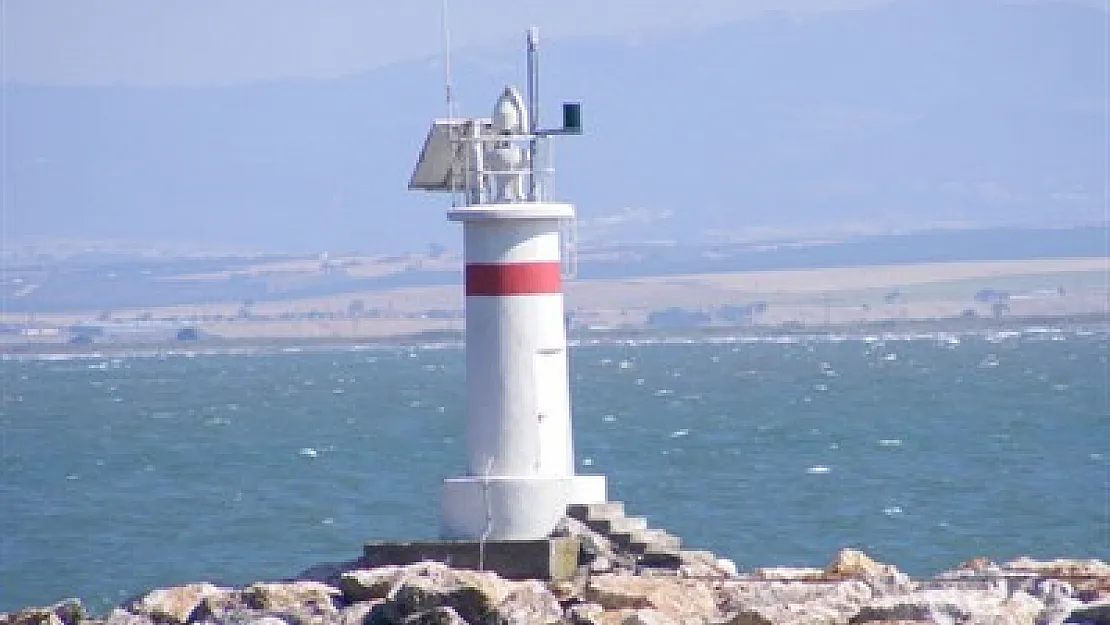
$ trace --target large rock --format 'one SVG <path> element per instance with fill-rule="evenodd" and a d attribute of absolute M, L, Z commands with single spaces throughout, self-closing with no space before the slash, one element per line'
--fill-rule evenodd
<path fill-rule="evenodd" d="M 993 591 L 923 590 L 901 596 L 880 598 L 864 606 L 849 622 L 853 624 L 893 621 L 953 622 L 968 625 L 1034 625 L 1045 608 L 1045 604 L 1026 593 L 1007 594 Z"/>
<path fill-rule="evenodd" d="M 106 619 L 103 620 L 104 625 L 153 625 L 153 621 L 150 617 L 135 614 L 122 608 L 117 607 L 110 612 Z"/>
<path fill-rule="evenodd" d="M 1068 617 L 1066 622 L 1071 623 L 1083 623 L 1089 625 L 1110 625 L 1110 603 L 1099 603 L 1090 605 L 1080 606 L 1073 610 Z"/>
<path fill-rule="evenodd" d="M 405 573 L 405 568 L 398 566 L 388 566 L 372 569 L 355 570 L 342 573 L 338 580 L 338 584 L 345 602 L 352 603 L 382 599 L 386 599 Z"/>
<path fill-rule="evenodd" d="M 1097 560 L 1060 559 L 1045 561 L 1040 561 L 1022 557 L 1001 565 L 1002 569 L 1008 571 L 1032 573 L 1042 577 L 1049 577 L 1057 579 L 1096 578 L 1110 578 L 1110 564 Z"/>
<path fill-rule="evenodd" d="M 376 570 L 353 572 L 343 576 L 344 596 L 361 600 L 375 600 L 385 594 L 383 602 L 368 615 L 365 622 L 371 625 L 407 624 L 450 620 L 452 613 L 470 624 L 513 624 L 528 625 L 559 622 L 563 620 L 562 610 L 555 596 L 541 581 L 507 581 L 491 572 L 452 569 L 442 564 L 430 562 L 400 567 L 385 567 Z M 449 607 L 450 613 L 440 609 Z"/>
<path fill-rule="evenodd" d="M 492 573 L 471 571 L 452 571 L 445 569 L 450 573 L 441 579 L 420 576 L 404 578 L 393 598 L 403 616 L 439 607 L 450 607 L 469 623 L 485 622 L 493 616 L 496 609 L 509 594 L 510 583 Z"/>
<path fill-rule="evenodd" d="M 441 606 L 410 616 L 403 621 L 404 625 L 469 625 L 453 608 L 446 606 Z"/>
<path fill-rule="evenodd" d="M 825 569 L 826 574 L 831 577 L 862 579 L 882 572 L 880 564 L 861 551 L 846 548 L 839 551 L 833 560 Z"/>
<path fill-rule="evenodd" d="M 541 581 L 524 581 L 513 583 L 510 591 L 496 607 L 498 622 L 510 625 L 532 625 L 557 624 L 564 620 L 562 607 L 552 593 Z"/>
<path fill-rule="evenodd" d="M 154 590 L 128 605 L 129 612 L 137 615 L 149 617 L 152 621 L 169 625 L 181 625 L 191 622 L 198 614 L 199 610 L 206 599 L 233 592 L 206 582 Z"/>
<path fill-rule="evenodd" d="M 624 616 L 621 621 L 621 625 L 679 625 L 677 621 L 662 612 L 652 609 L 641 609 L 632 612 Z"/>
<path fill-rule="evenodd" d="M 77 625 L 89 618 L 88 612 L 78 599 L 68 599 L 47 607 L 29 607 L 13 613 L 0 613 L 0 625 Z"/>
<path fill-rule="evenodd" d="M 831 582 L 798 582 L 750 581 L 724 582 L 717 587 L 719 608 L 729 616 L 724 622 L 730 625 L 843 624 L 865 604 L 873 598 L 873 591 L 864 581 L 850 580 Z"/>
<path fill-rule="evenodd" d="M 627 609 L 654 609 L 677 621 L 700 618 L 705 619 L 717 615 L 717 603 L 712 584 L 675 577 L 646 577 L 623 575 L 602 575 L 591 578 L 583 593 L 583 600 L 601 605 L 607 611 Z"/>
<path fill-rule="evenodd" d="M 598 604 L 585 602 L 587 603 L 578 603 L 571 606 L 566 610 L 566 616 L 572 625 L 599 625 L 603 619 L 602 615 L 605 611 L 604 607 Z"/>
<path fill-rule="evenodd" d="M 755 569 L 752 573 L 752 577 L 756 579 L 771 581 L 826 581 L 828 576 L 825 570 L 817 568 L 803 567 L 765 567 Z"/>
<path fill-rule="evenodd" d="M 877 562 L 863 552 L 853 549 L 841 549 L 826 568 L 825 572 L 828 579 L 855 579 L 865 581 L 878 596 L 903 594 L 915 590 L 916 586 L 909 577 L 892 565 Z"/>
<path fill-rule="evenodd" d="M 255 583 L 245 588 L 242 592 L 243 601 L 248 607 L 271 614 L 282 613 L 297 615 L 331 615 L 338 612 L 334 600 L 342 594 L 339 590 L 324 583 L 313 581 L 295 581 L 297 582 Z"/>

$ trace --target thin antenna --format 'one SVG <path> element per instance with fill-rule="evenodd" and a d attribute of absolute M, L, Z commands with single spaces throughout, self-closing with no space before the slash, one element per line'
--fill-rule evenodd
<path fill-rule="evenodd" d="M 448 0 L 442 0 L 441 9 L 441 22 L 443 53 L 445 96 L 448 119 L 455 119 L 455 108 L 452 87 L 451 64 L 451 45 L 449 21 L 448 6 Z"/>
<path fill-rule="evenodd" d="M 538 143 L 535 136 L 539 125 L 539 103 L 538 92 L 539 88 L 538 65 L 538 28 L 532 27 L 527 30 L 527 84 L 526 88 L 529 123 L 528 132 L 532 137 L 529 143 L 529 163 L 532 171 L 529 180 L 529 200 L 538 202 L 537 191 L 537 155 Z"/>
<path fill-rule="evenodd" d="M 448 120 L 455 120 L 455 106 L 452 86 L 451 63 L 451 45 L 448 6 L 448 0 L 441 0 L 441 26 L 442 36 L 445 102 Z M 459 191 L 455 186 L 453 173 L 452 178 L 452 186 L 451 195 L 453 208 L 458 207 Z"/>

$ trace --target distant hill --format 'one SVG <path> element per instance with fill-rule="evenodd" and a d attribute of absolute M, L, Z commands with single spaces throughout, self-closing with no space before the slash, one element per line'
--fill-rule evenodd
<path fill-rule="evenodd" d="M 906 0 L 874 9 L 824 14 L 802 20 L 776 14 L 703 32 L 628 42 L 594 39 L 554 42 L 542 52 L 544 106 L 553 113 L 560 99 L 583 99 L 587 135 L 558 141 L 559 193 L 580 205 L 586 241 L 672 239 L 691 244 L 766 234 L 785 235 L 925 229 L 941 224 L 1036 227 L 1104 223 L 1105 136 L 1107 131 L 1105 10 L 1062 4 L 1011 5 L 993 1 Z M 182 89 L 7 87 L 6 236 L 176 240 L 294 252 L 337 250 L 380 252 L 421 249 L 431 240 L 458 248 L 459 233 L 443 219 L 444 199 L 406 192 L 405 185 L 430 118 L 443 114 L 439 63 L 433 58 L 336 80 L 294 80 L 234 87 Z M 501 83 L 522 77 L 519 49 L 462 50 L 454 63 L 463 114 L 486 115 Z"/>
<path fill-rule="evenodd" d="M 311 258 L 276 257 L 258 258 L 162 259 L 75 257 L 59 263 L 31 263 L 9 266 L 0 293 L 6 313 L 93 311 L 192 304 L 286 301 L 302 298 L 364 293 L 401 287 L 462 284 L 459 259 L 445 258 L 431 264 L 420 258 L 395 258 L 387 270 L 369 273 L 344 268 L 351 262 L 339 257 L 328 266 Z M 577 272 L 580 279 L 622 279 L 677 275 L 971 261 L 1028 260 L 1077 257 L 1106 257 L 1110 228 L 1075 228 L 1050 230 L 1007 229 L 928 232 L 896 236 L 864 236 L 835 240 L 765 242 L 761 244 L 679 245 L 623 245 L 581 256 Z"/>

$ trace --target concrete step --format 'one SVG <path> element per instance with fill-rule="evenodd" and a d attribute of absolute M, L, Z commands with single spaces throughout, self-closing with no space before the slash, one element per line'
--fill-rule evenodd
<path fill-rule="evenodd" d="M 717 563 L 717 557 L 713 552 L 701 550 L 681 550 L 680 553 L 683 563 L 693 563 L 700 562 Z"/>
<path fill-rule="evenodd" d="M 671 569 L 678 568 L 683 562 L 680 553 L 671 551 L 667 552 L 661 551 L 650 551 L 638 556 L 637 564 L 644 567 L 654 567 Z"/>
<path fill-rule="evenodd" d="M 636 530 L 644 530 L 648 527 L 646 518 L 641 517 L 615 517 L 617 518 L 591 520 L 584 523 L 592 530 L 607 536 L 614 534 L 621 533 L 627 534 Z"/>
<path fill-rule="evenodd" d="M 643 554 L 649 552 L 660 552 L 673 553 L 677 556 L 681 547 L 681 539 L 662 530 L 648 529 L 638 529 L 626 532 L 617 532 L 609 535 L 610 540 L 616 545 L 622 549 L 635 554 Z"/>
<path fill-rule="evenodd" d="M 633 535 L 638 541 L 663 546 L 677 550 L 681 548 L 681 539 L 662 529 L 649 529 L 633 531 Z"/>
<path fill-rule="evenodd" d="M 623 502 L 606 502 L 602 503 L 582 504 L 572 504 L 568 506 L 567 511 L 568 516 L 584 523 L 588 523 L 591 521 L 606 521 L 618 518 L 623 518 L 625 513 Z"/>

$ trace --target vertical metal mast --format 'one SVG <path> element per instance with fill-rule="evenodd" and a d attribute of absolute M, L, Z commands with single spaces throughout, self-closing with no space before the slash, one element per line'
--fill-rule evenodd
<path fill-rule="evenodd" d="M 539 102 L 538 91 L 539 87 L 538 66 L 538 28 L 532 27 L 527 30 L 527 97 L 529 124 L 528 131 L 530 135 L 528 161 L 530 170 L 528 199 L 534 202 L 542 199 L 538 196 L 537 171 L 538 140 L 536 135 L 539 127 Z"/>

